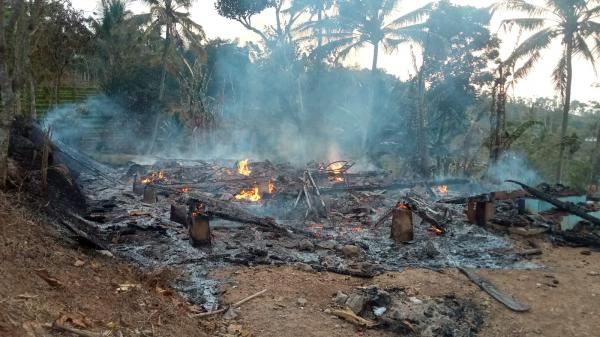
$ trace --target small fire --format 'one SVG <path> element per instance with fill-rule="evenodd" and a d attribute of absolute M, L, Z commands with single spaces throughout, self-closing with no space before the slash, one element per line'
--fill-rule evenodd
<path fill-rule="evenodd" d="M 329 168 L 332 172 L 336 174 L 340 174 L 342 171 L 343 166 L 344 168 L 344 163 L 342 162 L 335 162 L 331 164 L 330 163 Z"/>
<path fill-rule="evenodd" d="M 332 182 L 343 182 L 345 181 L 343 175 L 342 176 L 344 164 L 343 162 L 333 162 L 335 163 L 331 163 L 327 168 L 331 173 L 329 180 Z"/>
<path fill-rule="evenodd" d="M 270 180 L 268 184 L 268 193 L 271 194 L 275 193 L 277 190 L 275 185 L 273 181 L 274 180 Z"/>
<path fill-rule="evenodd" d="M 446 185 L 441 185 L 437 187 L 437 192 L 441 194 L 445 194 L 444 195 L 448 194 L 448 186 Z"/>
<path fill-rule="evenodd" d="M 436 235 L 442 235 L 446 232 L 445 231 L 443 228 L 436 226 L 431 226 L 429 230 L 431 232 L 435 234 Z"/>
<path fill-rule="evenodd" d="M 184 186 L 182 189 L 183 194 L 184 193 L 188 193 L 190 190 L 188 186 Z"/>
<path fill-rule="evenodd" d="M 262 199 L 260 193 L 259 187 L 255 186 L 248 189 L 242 190 L 241 192 L 234 196 L 234 199 L 240 201 L 246 201 L 257 202 L 261 200 Z"/>
<path fill-rule="evenodd" d="M 249 176 L 250 175 L 252 171 L 250 170 L 248 165 L 249 161 L 248 159 L 244 159 L 246 160 L 239 161 L 237 167 L 238 173 L 245 176 Z"/>
<path fill-rule="evenodd" d="M 151 174 L 144 177 L 142 177 L 141 182 L 144 184 L 150 184 L 157 181 L 166 181 L 167 177 L 164 171 L 160 170 L 162 171 L 150 173 Z"/>
<path fill-rule="evenodd" d="M 204 204 L 200 203 L 198 203 L 195 208 L 196 209 L 192 212 L 192 216 L 195 217 L 202 214 L 206 211 L 206 208 Z"/>
<path fill-rule="evenodd" d="M 406 210 L 410 209 L 407 203 L 403 202 L 399 202 L 401 203 L 398 203 L 397 208 L 400 209 L 408 209 Z"/>

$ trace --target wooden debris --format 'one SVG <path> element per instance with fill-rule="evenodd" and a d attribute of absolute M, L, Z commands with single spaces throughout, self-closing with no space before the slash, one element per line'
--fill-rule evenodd
<path fill-rule="evenodd" d="M 530 306 L 526 304 L 522 303 L 515 299 L 511 296 L 503 292 L 496 287 L 493 283 L 477 274 L 476 272 L 470 269 L 464 268 L 459 267 L 458 269 L 468 277 L 469 279 L 492 297 L 510 309 L 517 312 L 525 312 L 530 310 Z"/>
<path fill-rule="evenodd" d="M 507 180 L 507 182 L 511 182 L 519 185 L 533 196 L 540 199 L 545 201 L 553 205 L 562 210 L 566 211 L 570 213 L 578 216 L 584 219 L 597 226 L 600 226 L 600 219 L 597 218 L 589 214 L 584 210 L 576 205 L 572 203 L 562 201 L 553 197 L 548 194 L 537 189 L 524 184 L 517 181 L 511 180 Z"/>
<path fill-rule="evenodd" d="M 49 274 L 48 270 L 44 269 L 36 269 L 35 272 L 38 276 L 48 283 L 50 286 L 55 287 L 64 287 L 64 284 L 60 281 Z"/>
<path fill-rule="evenodd" d="M 356 325 L 367 328 L 371 328 L 376 326 L 375 322 L 365 319 L 355 314 L 352 310 L 346 308 L 344 309 L 340 309 L 332 310 L 332 314 L 349 322 Z"/>
<path fill-rule="evenodd" d="M 84 330 L 73 328 L 56 322 L 52 324 L 46 324 L 45 327 L 50 329 L 59 330 L 77 335 L 83 337 L 102 337 L 102 334 L 92 332 Z"/>
<path fill-rule="evenodd" d="M 263 289 L 263 290 L 258 292 L 239 301 L 235 303 L 230 306 L 220 309 L 208 312 L 192 315 L 192 317 L 206 317 L 219 314 L 226 312 L 229 308 L 236 308 L 253 299 L 260 296 L 266 292 L 267 292 L 267 289 Z"/>

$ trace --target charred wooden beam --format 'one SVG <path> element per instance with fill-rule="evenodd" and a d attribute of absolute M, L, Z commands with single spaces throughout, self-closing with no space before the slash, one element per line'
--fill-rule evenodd
<path fill-rule="evenodd" d="M 227 220 L 244 223 L 250 223 L 266 229 L 273 230 L 285 235 L 289 234 L 287 229 L 279 224 L 272 218 L 257 216 L 229 202 L 219 200 L 198 194 L 194 193 L 188 193 L 190 197 L 188 200 L 188 204 L 195 202 L 200 202 L 206 206 L 205 214 L 212 217 L 218 217 Z"/>
<path fill-rule="evenodd" d="M 433 181 L 428 180 L 411 182 L 402 181 L 398 181 L 387 184 L 371 185 L 362 185 L 336 186 L 328 188 L 321 188 L 321 193 L 323 194 L 336 193 L 342 191 L 362 191 L 385 190 L 389 190 L 407 188 L 412 188 L 420 185 L 429 186 L 435 186 L 444 184 L 448 185 L 455 184 L 466 184 L 471 182 L 470 180 L 461 178 L 452 178 L 443 180 Z"/>
<path fill-rule="evenodd" d="M 588 221 L 596 226 L 600 226 L 600 219 L 597 218 L 589 214 L 584 210 L 576 205 L 568 202 L 565 202 L 553 197 L 550 195 L 535 188 L 529 186 L 520 182 L 512 180 L 507 180 L 507 182 L 511 182 L 516 184 L 520 186 L 525 190 L 535 197 L 545 201 L 553 205 L 562 210 L 566 211 L 570 213 L 578 216 Z"/>

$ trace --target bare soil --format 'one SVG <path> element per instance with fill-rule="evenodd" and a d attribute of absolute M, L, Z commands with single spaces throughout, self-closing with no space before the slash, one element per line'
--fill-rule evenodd
<path fill-rule="evenodd" d="M 569 336 L 588 337 L 598 336 L 600 322 L 597 318 L 600 314 L 600 252 L 564 247 L 555 247 L 548 243 L 540 243 L 544 253 L 535 262 L 544 266 L 542 270 L 479 270 L 480 274 L 493 282 L 501 289 L 533 307 L 528 313 L 514 313 L 484 293 L 457 270 L 450 269 L 439 272 L 422 269 L 410 269 L 397 273 L 388 273 L 369 280 L 347 277 L 333 274 L 308 272 L 292 267 L 225 268 L 214 272 L 214 276 L 223 280 L 225 302 L 231 302 L 265 288 L 269 290 L 267 294 L 241 307 L 241 323 L 258 336 L 303 336 L 345 336 L 357 334 L 363 336 L 394 336 L 394 333 L 378 330 L 364 330 L 331 315 L 325 310 L 334 306 L 333 298 L 338 291 L 351 292 L 353 288 L 376 284 L 383 288 L 409 288 L 419 298 L 449 295 L 473 299 L 484 308 L 485 322 L 478 336 L 489 337 L 532 337 L 536 336 L 555 337 Z M 298 298 L 305 298 L 308 302 L 303 308 L 298 305 Z"/>
<path fill-rule="evenodd" d="M 163 270 L 143 274 L 123 261 L 103 255 L 64 239 L 65 235 L 42 219 L 34 210 L 16 206 L 16 195 L 0 193 L 0 337 L 74 336 L 70 334 L 39 327 L 58 320 L 65 325 L 83 330 L 106 333 L 111 332 L 113 336 L 201 336 L 209 336 L 214 323 L 189 317 L 197 308 L 186 303 L 165 286 L 171 275 Z"/>

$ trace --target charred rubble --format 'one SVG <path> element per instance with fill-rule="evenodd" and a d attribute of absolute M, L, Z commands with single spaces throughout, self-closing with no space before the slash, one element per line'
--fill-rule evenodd
<path fill-rule="evenodd" d="M 11 155 L 23 169 L 29 172 L 26 183 L 47 197 L 53 217 L 75 237 L 92 246 L 127 258 L 144 268 L 167 266 L 179 270 L 183 276 L 174 286 L 188 299 L 210 310 L 219 307 L 215 292 L 216 282 L 207 276 L 211 268 L 232 264 L 251 265 L 298 265 L 307 270 L 324 271 L 369 278 L 385 271 L 398 271 L 405 267 L 444 268 L 536 268 L 530 257 L 540 252 L 535 246 L 524 252 L 514 248 L 505 233 L 523 236 L 543 235 L 560 244 L 599 246 L 598 207 L 582 194 L 564 187 L 543 185 L 536 188 L 517 183 L 513 191 L 498 191 L 484 183 L 461 178 L 432 181 L 397 180 L 387 171 L 357 171 L 352 161 L 312 162 L 301 168 L 269 161 L 164 159 L 149 165 L 134 163 L 120 167 L 108 167 L 57 141 L 51 142 L 47 133 L 31 123 L 18 121 L 12 131 Z M 461 299 L 430 299 L 417 310 L 435 310 L 438 306 L 469 308 Z M 398 325 L 390 309 L 385 324 Z M 479 321 L 476 313 L 464 312 L 473 321 Z M 421 331 L 418 323 L 410 323 L 416 331 Z M 398 300 L 405 305 L 409 300 L 400 296 Z M 448 323 L 458 317 L 448 317 Z"/>

